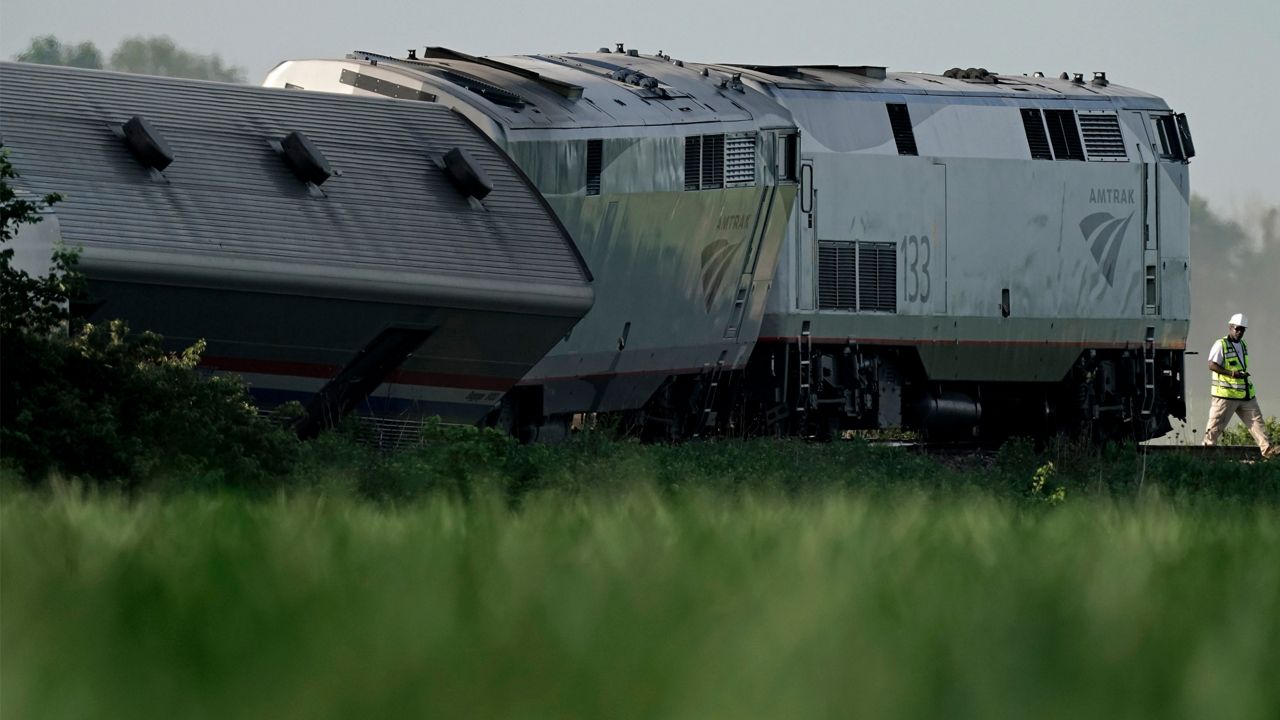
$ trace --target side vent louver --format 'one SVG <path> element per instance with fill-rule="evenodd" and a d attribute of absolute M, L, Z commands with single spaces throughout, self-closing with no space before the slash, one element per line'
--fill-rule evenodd
<path fill-rule="evenodd" d="M 602 139 L 588 139 L 587 144 L 586 173 L 586 195 L 591 196 L 600 195 L 601 191 L 602 156 Z"/>
<path fill-rule="evenodd" d="M 684 190 L 689 191 L 695 191 L 700 189 L 701 167 L 701 136 L 686 137 L 685 144 L 685 154 L 684 163 L 685 177 Z"/>
<path fill-rule="evenodd" d="M 895 243 L 889 242 L 846 242 L 820 241 L 818 263 L 818 308 L 867 312 L 896 312 L 897 285 L 897 256 Z"/>
<path fill-rule="evenodd" d="M 1113 112 L 1087 112 L 1081 111 L 1078 116 L 1081 131 L 1088 159 L 1092 161 L 1123 160 L 1128 159 L 1118 118 Z"/>
<path fill-rule="evenodd" d="M 858 310 L 864 312 L 896 312 L 896 300 L 897 294 L 896 281 L 897 271 L 896 262 L 897 256 L 895 243 L 890 242 L 857 242 L 858 266 Z"/>
<path fill-rule="evenodd" d="M 725 143 L 725 184 L 729 186 L 751 185 L 755 183 L 756 155 L 756 137 L 754 133 L 727 136 Z"/>
<path fill-rule="evenodd" d="M 1033 159 L 1041 159 L 1052 160 L 1053 158 L 1040 109 L 1025 108 L 1020 111 L 1030 152 Z"/>
<path fill-rule="evenodd" d="M 918 152 L 907 104 L 886 104 L 886 105 L 896 145 L 900 155 L 916 156 Z"/>
<path fill-rule="evenodd" d="M 685 181 L 684 186 L 685 190 L 696 190 L 717 189 L 725 187 L 725 135 L 706 135 L 687 137 L 685 143 Z"/>
<path fill-rule="evenodd" d="M 702 189 L 718 189 L 724 187 L 724 146 L 725 140 L 724 135 L 711 135 L 703 137 L 702 148 Z"/>
<path fill-rule="evenodd" d="M 1085 157 L 1076 120 L 1075 112 L 1071 110 L 1045 110 L 1044 114 L 1056 160 L 1085 160 Z"/>
<path fill-rule="evenodd" d="M 819 275 L 818 290 L 818 308 L 825 309 L 856 310 L 857 294 L 857 272 L 855 242 L 831 242 L 823 241 L 819 243 L 818 262 Z"/>
<path fill-rule="evenodd" d="M 122 130 L 127 146 L 142 165 L 161 172 L 173 162 L 174 155 L 169 145 L 154 127 L 140 116 L 134 116 L 124 123 Z"/>
<path fill-rule="evenodd" d="M 493 186 L 479 165 L 466 150 L 455 147 L 444 155 L 445 171 L 458 190 L 465 195 L 480 200 L 487 196 L 492 190 Z"/>
<path fill-rule="evenodd" d="M 322 184 L 333 175 L 333 170 L 327 160 L 317 147 L 301 132 L 293 131 L 280 141 L 281 150 L 287 163 L 298 178 L 318 186 Z"/>

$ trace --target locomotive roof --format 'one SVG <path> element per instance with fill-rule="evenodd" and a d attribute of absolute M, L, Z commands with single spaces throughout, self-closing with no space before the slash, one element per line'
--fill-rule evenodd
<path fill-rule="evenodd" d="M 666 57 L 607 53 L 551 53 L 502 57 L 474 57 L 443 48 L 427 48 L 423 57 L 397 58 L 359 50 L 347 56 L 346 62 L 372 67 L 390 67 L 430 86 L 455 92 L 506 126 L 519 129 L 623 126 L 648 126 L 740 122 L 755 126 L 771 127 L 789 124 L 786 112 L 771 98 L 742 86 L 731 87 L 728 75 L 702 65 L 678 64 Z"/>
<path fill-rule="evenodd" d="M 1166 108 L 1164 102 L 1157 96 L 1111 82 L 1100 72 L 1087 81 L 1083 74 L 1074 74 L 1069 78 L 994 74 L 986 71 L 939 75 L 920 72 L 888 72 L 886 68 L 874 66 L 799 65 L 794 66 L 727 64 L 715 66 L 727 72 L 736 71 L 756 83 L 787 90 L 887 93 L 897 95 L 956 96 L 978 101 L 984 98 L 1021 100 L 1082 102 L 1107 101 L 1133 108 Z"/>
<path fill-rule="evenodd" d="M 983 73 L 971 78 L 913 72 L 891 72 L 876 66 L 707 64 L 680 61 L 663 54 L 651 55 L 629 52 L 553 53 L 480 58 L 440 47 L 427 47 L 422 57 L 398 58 L 361 51 L 350 54 L 347 61 L 390 65 L 436 86 L 454 86 L 495 119 L 512 128 L 546 128 L 657 125 L 741 121 L 766 126 L 786 123 L 786 114 L 764 93 L 754 92 L 752 85 L 776 87 L 784 95 L 792 91 L 825 91 L 885 93 L 904 96 L 952 96 L 970 102 L 1028 101 L 1032 104 L 1092 104 L 1100 101 L 1131 108 L 1166 109 L 1164 101 L 1154 95 L 1107 81 L 1095 82 L 1077 74 L 1076 79 Z"/>
<path fill-rule="evenodd" d="M 269 290 L 410 301 L 449 299 L 492 307 L 512 303 L 581 314 L 591 304 L 590 276 L 567 233 L 540 196 L 509 158 L 465 118 L 439 104 L 354 97 L 16 63 L 0 63 L 0 124 L 23 190 L 36 194 L 59 192 L 66 198 L 53 208 L 65 243 L 85 248 L 85 266 L 110 258 L 115 267 L 156 275 L 172 272 L 205 284 L 254 282 Z M 143 118 L 172 150 L 173 162 L 161 172 L 139 162 L 126 144 L 121 125 L 135 116 Z M 289 166 L 279 142 L 293 131 L 302 132 L 335 172 L 319 186 L 302 181 Z M 458 191 L 439 158 L 455 147 L 464 150 L 487 176 L 493 191 L 478 201 Z"/>

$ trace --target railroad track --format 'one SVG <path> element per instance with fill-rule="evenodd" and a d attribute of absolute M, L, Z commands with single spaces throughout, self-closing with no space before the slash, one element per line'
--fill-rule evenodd
<path fill-rule="evenodd" d="M 1257 446 L 1228 446 L 1224 445 L 1208 447 L 1199 445 L 1173 445 L 1145 444 L 1138 446 L 1140 450 L 1150 453 L 1171 454 L 1181 454 L 1191 456 L 1247 461 L 1262 460 L 1260 452 Z"/>
<path fill-rule="evenodd" d="M 1262 461 L 1261 454 L 1256 446 L 1217 446 L 1207 447 L 1198 445 L 1144 444 L 1140 444 L 1135 447 L 1136 452 L 1152 454 L 1173 454 L 1233 461 Z M 960 442 L 936 443 L 920 441 L 886 440 L 868 440 L 868 444 L 881 447 L 897 447 L 924 454 L 947 457 L 955 457 L 993 455 L 999 451 L 999 446 L 974 442 Z M 1280 458 L 1275 461 L 1280 464 Z"/>

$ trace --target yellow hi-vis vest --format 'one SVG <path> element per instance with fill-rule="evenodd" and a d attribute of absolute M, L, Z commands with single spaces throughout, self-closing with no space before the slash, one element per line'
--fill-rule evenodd
<path fill-rule="evenodd" d="M 1249 378 L 1242 378 L 1236 379 L 1227 374 L 1212 372 L 1211 393 L 1214 397 L 1239 400 L 1247 400 L 1255 397 L 1255 389 Z M 1242 340 L 1240 344 L 1243 356 L 1237 356 L 1233 344 L 1225 337 L 1218 341 L 1223 345 L 1224 359 L 1222 365 L 1229 373 L 1235 371 L 1248 371 L 1248 353 L 1247 346 Z"/>

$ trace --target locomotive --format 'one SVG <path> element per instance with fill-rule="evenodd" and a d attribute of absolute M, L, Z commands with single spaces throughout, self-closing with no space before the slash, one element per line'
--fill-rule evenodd
<path fill-rule="evenodd" d="M 677 438 L 708 432 L 801 434 L 826 437 L 861 428 L 910 427 L 933 437 L 998 438 L 1013 434 L 1086 433 L 1096 438 L 1157 438 L 1185 413 L 1183 358 L 1189 322 L 1189 160 L 1195 153 L 1187 119 L 1156 96 L 1112 83 L 1104 73 L 1050 77 L 955 68 L 941 74 L 891 72 L 880 66 L 699 64 L 618 47 L 597 52 L 480 58 L 437 47 L 399 58 L 358 51 L 342 59 L 284 61 L 264 81 L 269 86 L 444 103 L 473 121 L 521 166 L 573 236 L 595 277 L 596 305 L 496 406 L 489 421 L 531 437 L 556 437 L 577 413 L 616 413 L 651 436 Z"/>

